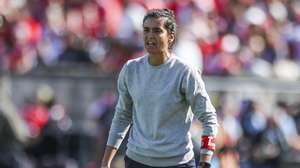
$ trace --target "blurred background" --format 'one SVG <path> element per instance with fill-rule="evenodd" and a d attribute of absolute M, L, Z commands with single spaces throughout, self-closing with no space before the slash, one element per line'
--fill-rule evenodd
<path fill-rule="evenodd" d="M 117 98 L 116 79 L 122 65 L 129 59 L 144 55 L 142 36 L 142 19 L 147 9 L 156 8 L 169 8 L 174 10 L 178 25 L 177 41 L 173 51 L 196 66 L 202 69 L 204 80 L 211 99 L 217 110 L 220 125 L 216 152 L 212 164 L 214 168 L 253 168 L 300 167 L 300 0 L 294 0 L 0 0 L 0 164 L 0 168 L 99 168 Z M 191 130 L 197 155 L 200 148 L 201 124 L 195 120 Z M 113 168 L 122 168 L 125 145 L 122 146 L 113 164 Z"/>

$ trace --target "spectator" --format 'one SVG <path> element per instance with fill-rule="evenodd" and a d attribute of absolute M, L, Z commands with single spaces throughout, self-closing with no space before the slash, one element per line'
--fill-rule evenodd
<path fill-rule="evenodd" d="M 84 41 L 75 35 L 74 33 L 69 32 L 64 35 L 65 45 L 66 43 L 66 45 L 64 50 L 59 57 L 59 61 L 62 62 L 81 63 L 91 63 L 91 60 L 88 52 L 84 50 Z"/>
<path fill-rule="evenodd" d="M 29 138 L 29 132 L 25 123 L 17 111 L 10 99 L 7 88 L 6 82 L 4 78 L 0 78 L 0 153 L 1 151 L 0 160 L 0 167 L 7 168 L 15 167 L 13 168 L 26 167 L 31 165 L 31 164 L 25 154 L 24 149 L 28 142 Z"/>

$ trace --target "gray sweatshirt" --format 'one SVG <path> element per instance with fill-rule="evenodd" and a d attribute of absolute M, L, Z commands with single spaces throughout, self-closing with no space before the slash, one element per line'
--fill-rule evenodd
<path fill-rule="evenodd" d="M 153 66 L 148 63 L 149 55 L 128 61 L 123 67 L 119 75 L 118 82 L 118 87 L 119 97 L 111 127 L 107 144 L 118 149 L 131 125 L 127 147 L 126 155 L 130 158 L 138 162 L 151 166 L 171 166 L 186 163 L 194 157 L 193 147 L 189 130 L 194 116 L 203 123 L 203 135 L 216 135 L 217 131 L 217 119 L 215 109 L 211 103 L 199 71 L 185 63 L 179 58 L 173 55 L 163 64 L 158 66 Z M 214 151 L 201 150 L 201 153 L 212 154 Z M 188 110 L 190 106 L 192 110 Z"/>

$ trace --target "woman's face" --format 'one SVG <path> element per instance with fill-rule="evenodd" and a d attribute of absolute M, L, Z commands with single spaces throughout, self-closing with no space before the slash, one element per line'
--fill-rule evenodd
<path fill-rule="evenodd" d="M 144 40 L 144 44 L 145 48 L 150 55 L 153 55 L 162 54 L 166 52 L 169 52 L 169 45 L 174 39 L 174 34 L 168 32 L 166 28 L 164 27 L 164 23 L 166 19 L 167 18 L 149 18 L 145 20 L 143 27 Z"/>

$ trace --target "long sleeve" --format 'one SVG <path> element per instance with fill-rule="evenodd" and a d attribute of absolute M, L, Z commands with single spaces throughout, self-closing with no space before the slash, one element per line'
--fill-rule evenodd
<path fill-rule="evenodd" d="M 107 145 L 112 146 L 118 149 L 126 135 L 126 134 L 129 129 L 130 125 L 132 122 L 132 99 L 128 91 L 127 82 L 127 74 L 128 76 L 127 69 L 127 64 L 125 64 L 120 73 L 118 79 L 118 90 L 119 96 L 117 104 L 115 110 L 114 119 L 113 117 L 112 123 L 109 134 Z"/>
<path fill-rule="evenodd" d="M 192 69 L 192 68 L 187 71 L 187 72 L 183 80 L 182 85 L 182 91 L 184 94 L 187 101 L 191 107 L 192 111 L 197 119 L 202 122 L 203 128 L 203 135 L 210 136 L 216 136 L 218 126 L 216 112 L 205 89 L 205 86 L 200 73 L 197 69 Z M 212 151 L 201 149 L 201 153 L 210 154 L 212 154 Z"/>

